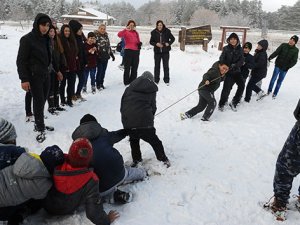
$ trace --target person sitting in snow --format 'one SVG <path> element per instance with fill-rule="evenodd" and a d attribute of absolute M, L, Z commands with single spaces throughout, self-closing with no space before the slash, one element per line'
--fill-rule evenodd
<path fill-rule="evenodd" d="M 152 147 L 155 153 L 157 160 L 161 161 L 169 168 L 171 164 L 164 151 L 164 148 L 161 141 L 156 134 L 156 130 L 154 126 L 154 118 L 156 110 L 156 93 L 158 90 L 158 88 L 154 81 L 154 76 L 149 71 L 145 71 L 141 76 L 136 79 L 126 88 L 121 100 L 121 105 L 120 110 L 122 119 L 123 127 L 128 131 L 132 157 L 133 162 L 130 166 L 135 167 L 142 161 L 142 157 L 139 143 L 141 139 L 149 143 Z"/>
<path fill-rule="evenodd" d="M 8 221 L 8 224 L 18 224 L 22 222 L 25 216 L 35 212 L 40 209 L 42 203 L 38 200 L 45 198 L 52 185 L 51 175 L 56 165 L 61 165 L 64 161 L 63 151 L 56 145 L 48 147 L 39 155 L 32 153 L 27 153 L 24 148 L 15 146 L 16 140 L 16 133 L 13 125 L 4 119 L 0 119 L 0 153 L 1 157 L 0 162 L 1 167 L 0 174 L 0 221 Z"/>
<path fill-rule="evenodd" d="M 186 112 L 180 114 L 182 120 L 193 117 L 194 116 L 205 109 L 206 109 L 203 116 L 201 120 L 206 121 L 208 121 L 211 116 L 213 113 L 216 106 L 216 101 L 214 96 L 214 92 L 218 89 L 222 80 L 224 76 L 228 71 L 230 66 L 225 63 L 219 61 L 214 63 L 212 67 L 203 75 L 203 78 L 201 82 L 198 87 L 199 99 L 198 105 Z"/>
<path fill-rule="evenodd" d="M 297 121 L 291 131 L 280 153 L 279 154 L 277 159 L 275 173 L 273 182 L 274 200 L 270 205 L 271 209 L 275 212 L 279 211 L 286 211 L 288 202 L 290 191 L 292 187 L 293 180 L 300 172 L 300 156 L 299 152 L 300 148 L 300 99 L 296 108 L 294 112 L 294 115 Z M 299 189 L 298 200 L 295 206 L 300 209 L 300 187 Z"/>
<path fill-rule="evenodd" d="M 147 175 L 145 169 L 141 168 L 132 168 L 124 165 L 123 157 L 118 150 L 113 147 L 113 145 L 126 137 L 126 131 L 122 130 L 110 132 L 99 124 L 94 116 L 87 114 L 81 118 L 79 126 L 75 130 L 72 135 L 73 140 L 83 137 L 87 138 L 91 141 L 94 151 L 93 158 L 91 165 L 99 178 L 99 187 L 100 195 L 106 199 L 106 201 L 113 203 L 125 203 L 130 202 L 132 197 L 131 194 L 117 189 L 118 186 L 122 184 L 144 179 Z"/>
<path fill-rule="evenodd" d="M 98 184 L 99 180 L 96 174 L 88 167 L 93 157 L 93 147 L 87 138 L 78 138 L 71 145 L 68 153 L 65 157 L 65 163 L 56 168 L 53 175 L 54 182 L 54 186 L 49 192 L 43 204 L 44 209 L 49 213 L 53 215 L 63 215 L 72 214 L 81 205 L 85 204 L 86 215 L 89 220 L 95 224 L 100 225 L 109 225 L 120 215 L 115 211 L 110 211 L 108 215 L 105 213 L 99 192 Z"/>

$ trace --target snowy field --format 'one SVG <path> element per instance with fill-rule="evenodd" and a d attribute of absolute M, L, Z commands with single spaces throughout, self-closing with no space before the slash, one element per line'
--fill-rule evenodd
<path fill-rule="evenodd" d="M 288 211 L 288 221 L 278 222 L 268 213 L 258 206 L 258 201 L 267 201 L 272 195 L 272 183 L 276 159 L 295 121 L 293 112 L 300 95 L 300 63 L 289 71 L 276 100 L 267 97 L 258 103 L 254 95 L 250 104 L 241 103 L 236 113 L 228 109 L 223 112 L 215 111 L 209 123 L 200 120 L 202 113 L 189 120 L 181 121 L 179 115 L 197 104 L 199 96 L 196 92 L 155 118 L 155 125 L 172 165 L 168 170 L 156 160 L 153 151 L 146 142 L 141 145 L 145 166 L 151 173 L 149 180 L 121 187 L 121 189 L 134 192 L 133 202 L 126 205 L 104 205 L 106 211 L 114 209 L 120 212 L 120 218 L 113 224 L 118 225 L 264 225 L 280 224 L 291 225 L 299 224 L 300 212 Z M 2 31 L 6 32 L 10 39 L 0 41 L 0 116 L 14 123 L 18 134 L 17 143 L 21 146 L 26 146 L 31 152 L 40 153 L 46 146 L 58 144 L 66 153 L 71 142 L 71 134 L 78 125 L 81 117 L 87 113 L 94 114 L 102 126 L 110 130 L 121 129 L 120 100 L 125 88 L 122 82 L 122 72 L 117 68 L 122 58 L 116 55 L 116 62 L 110 61 L 108 67 L 104 85 L 108 88 L 94 95 L 90 93 L 85 96 L 88 101 L 76 105 L 57 116 L 52 116 L 45 111 L 48 118 L 45 123 L 55 127 L 55 131 L 47 134 L 47 140 L 43 144 L 36 143 L 32 123 L 25 123 L 25 93 L 21 88 L 16 69 L 16 58 L 20 37 L 29 31 L 22 31 L 16 27 L 2 26 Z M 170 65 L 171 86 L 166 86 L 163 82 L 158 85 L 157 104 L 157 113 L 197 88 L 202 76 L 219 57 L 220 52 L 213 48 L 207 53 L 198 48 L 187 47 L 187 52 L 181 52 L 177 47 L 171 52 Z M 52 225 L 84 225 L 92 224 L 81 210 L 72 216 L 51 217 L 42 212 L 27 219 L 24 224 L 29 225 L 47 224 Z M 146 70 L 153 72 L 154 62 L 152 49 L 146 46 L 141 50 L 139 74 Z M 122 154 L 127 163 L 131 163 L 130 146 L 127 138 L 115 146 Z M 274 66 L 270 65 L 267 78 L 263 80 L 263 90 L 267 88 Z M 295 178 L 292 194 L 297 194 L 299 178 Z M 221 87 L 215 94 L 218 102 L 220 96 Z M 285 35 L 286 42 L 291 35 Z M 234 87 L 230 99 L 235 91 Z"/>

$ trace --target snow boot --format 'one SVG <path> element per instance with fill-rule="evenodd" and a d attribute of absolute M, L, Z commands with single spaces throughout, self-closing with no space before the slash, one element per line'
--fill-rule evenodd
<path fill-rule="evenodd" d="M 113 197 L 114 203 L 120 204 L 124 204 L 128 203 L 132 201 L 132 193 L 130 192 L 125 192 L 118 189 L 114 192 Z"/>
<path fill-rule="evenodd" d="M 261 100 L 268 95 L 263 91 L 262 90 L 258 93 L 257 97 L 257 101 Z"/>
<path fill-rule="evenodd" d="M 190 118 L 190 115 L 187 113 L 180 113 L 180 117 L 182 121 L 183 120 Z"/>
<path fill-rule="evenodd" d="M 229 105 L 232 110 L 232 111 L 237 112 L 237 109 L 236 104 L 235 104 L 232 102 L 230 102 Z"/>

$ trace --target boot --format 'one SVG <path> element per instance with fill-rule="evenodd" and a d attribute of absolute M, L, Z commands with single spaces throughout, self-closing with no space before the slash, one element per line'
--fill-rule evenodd
<path fill-rule="evenodd" d="M 125 192 L 117 189 L 114 193 L 113 200 L 114 198 L 114 203 L 124 204 L 128 203 L 132 201 L 132 193 L 128 192 Z"/>

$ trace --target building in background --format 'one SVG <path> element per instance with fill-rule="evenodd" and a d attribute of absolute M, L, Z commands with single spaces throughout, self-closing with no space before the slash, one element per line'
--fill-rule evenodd
<path fill-rule="evenodd" d="M 68 23 L 71 19 L 78 20 L 81 24 L 88 25 L 92 25 L 97 26 L 103 23 L 103 24 L 110 25 L 114 25 L 114 24 L 116 20 L 115 18 L 106 14 L 91 8 L 78 8 L 78 10 L 69 14 L 61 16 L 62 20 L 62 23 Z"/>

